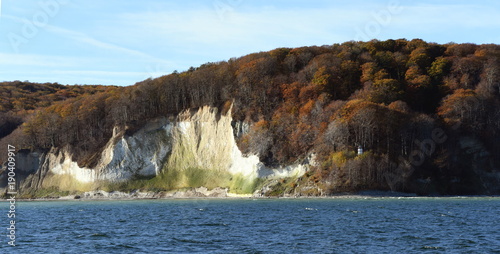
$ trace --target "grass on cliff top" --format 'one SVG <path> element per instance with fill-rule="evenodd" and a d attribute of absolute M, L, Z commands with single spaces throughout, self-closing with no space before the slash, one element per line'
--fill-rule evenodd
<path fill-rule="evenodd" d="M 250 194 L 254 192 L 257 187 L 261 184 L 261 180 L 242 176 L 241 174 L 233 175 L 228 172 L 223 171 L 194 168 L 188 168 L 184 170 L 168 170 L 153 178 L 136 177 L 131 180 L 119 183 L 113 183 L 107 184 L 103 189 L 107 191 L 112 191 L 116 190 L 129 192 L 134 190 L 149 191 L 167 191 L 188 188 L 205 187 L 209 189 L 213 189 L 217 187 L 228 188 L 231 193 L 242 194 Z"/>

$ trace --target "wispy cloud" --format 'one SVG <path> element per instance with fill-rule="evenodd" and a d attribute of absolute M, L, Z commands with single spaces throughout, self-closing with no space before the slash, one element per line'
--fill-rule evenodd
<path fill-rule="evenodd" d="M 130 49 L 123 47 L 114 44 L 101 41 L 91 37 L 84 33 L 79 32 L 59 27 L 50 25 L 46 27 L 48 31 L 52 32 L 64 37 L 71 39 L 75 41 L 93 46 L 100 49 L 106 50 L 110 50 L 126 54 L 135 57 L 143 58 L 147 60 L 150 60 L 158 62 L 168 62 L 166 61 L 152 56 L 136 50 Z"/>
<path fill-rule="evenodd" d="M 141 13 L 130 13 L 121 16 L 122 22 L 127 23 L 127 27 L 147 37 L 160 36 L 167 42 L 177 44 L 188 42 L 202 44 L 212 44 L 217 43 L 230 44 L 236 42 L 252 44 L 258 41 L 265 41 L 272 42 L 274 38 L 282 38 L 293 37 L 305 39 L 309 35 L 330 35 L 340 28 L 344 28 L 351 25 L 359 15 L 360 11 L 333 9 L 285 10 L 272 9 L 254 13 L 250 12 L 234 12 L 223 21 L 219 19 L 215 11 L 211 9 L 180 12 L 172 11 L 164 11 Z"/>
<path fill-rule="evenodd" d="M 277 47 L 292 47 L 330 44 L 352 40 L 355 33 L 354 24 L 359 23 L 360 11 L 337 8 L 330 9 L 288 10 L 272 9 L 256 12 L 243 11 L 230 13 L 222 21 L 213 9 L 176 11 L 164 11 L 121 14 L 117 19 L 120 24 L 126 24 L 126 32 L 140 38 L 158 53 L 174 55 L 181 58 L 197 58 L 196 62 L 191 62 L 192 67 L 208 61 L 226 60 L 232 57 L 236 57 L 246 54 L 261 51 L 270 50 Z M 125 31 L 118 37 L 123 38 L 126 37 Z"/>
<path fill-rule="evenodd" d="M 126 24 L 127 32 L 144 39 L 150 45 L 159 49 L 162 44 L 186 55 L 212 56 L 218 53 L 222 58 L 239 56 L 244 49 L 248 53 L 285 46 L 286 47 L 331 44 L 356 39 L 356 28 L 363 29 L 367 22 L 374 20 L 374 14 L 388 9 L 390 1 L 383 1 L 354 7 L 343 4 L 332 4 L 323 8 L 283 8 L 267 7 L 246 9 L 242 6 L 234 9 L 221 20 L 213 9 L 177 10 L 163 10 L 143 12 L 134 12 L 116 15 L 119 24 Z M 406 37 L 410 39 L 424 36 L 441 37 L 443 30 L 455 31 L 454 35 L 462 35 L 458 31 L 464 28 L 500 28 L 500 22 L 495 11 L 488 7 L 477 4 L 417 4 L 400 1 L 404 11 L 393 16 L 391 21 L 380 34 L 381 37 L 392 37 L 397 38 Z M 450 38 L 447 40 L 457 40 L 457 38 Z"/>
<path fill-rule="evenodd" d="M 274 48 L 332 44 L 356 39 L 357 31 L 376 19 L 373 14 L 387 9 L 392 0 L 376 1 L 306 0 L 259 1 L 221 1 L 225 3 L 238 3 L 225 11 L 223 20 L 213 5 L 214 1 L 182 1 L 145 0 L 140 2 L 111 0 L 85 4 L 73 1 L 69 4 L 27 44 L 19 54 L 8 54 L 9 42 L 5 37 L 0 39 L 0 71 L 2 78 L 25 79 L 35 77 L 72 83 L 79 82 L 132 84 L 150 76 L 155 77 L 169 73 L 175 69 L 180 71 L 211 61 L 225 60 L 254 52 L 270 50 Z M 498 3 L 492 0 L 478 3 L 463 0 L 449 1 L 439 1 L 425 0 L 414 2 L 399 0 L 399 4 L 403 6 L 403 11 L 393 16 L 377 35 L 377 39 L 418 38 L 443 43 L 451 41 L 480 43 L 487 42 L 500 43 L 499 37 L 493 32 L 500 29 L 500 21 L 497 17 Z M 30 0 L 4 2 L 2 13 L 2 29 L 11 28 L 7 32 L 22 33 L 22 25 L 33 17 L 33 10 L 42 11 L 36 3 Z"/>

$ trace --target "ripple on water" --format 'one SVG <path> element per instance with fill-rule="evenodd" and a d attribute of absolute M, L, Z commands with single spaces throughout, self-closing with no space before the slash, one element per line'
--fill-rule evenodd
<path fill-rule="evenodd" d="M 102 237 L 109 237 L 109 235 L 105 233 L 94 233 L 90 236 L 93 237 L 99 238 Z"/>
<path fill-rule="evenodd" d="M 83 250 L 94 253 L 124 253 L 193 252 L 266 253 L 287 250 L 298 253 L 359 253 L 480 252 L 490 253 L 500 249 L 498 214 L 500 207 L 500 198 L 490 199 L 402 199 L 378 198 L 374 199 L 322 199 L 284 200 L 280 199 L 260 200 L 158 200 L 119 202 L 108 201 L 92 202 L 29 202 L 21 204 L 22 214 L 18 250 L 26 253 L 47 252 L 47 245 L 54 252 L 77 252 Z"/>

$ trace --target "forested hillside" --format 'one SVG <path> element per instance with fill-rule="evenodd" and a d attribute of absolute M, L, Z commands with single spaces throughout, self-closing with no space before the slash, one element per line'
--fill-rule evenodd
<path fill-rule="evenodd" d="M 15 129 L 30 115 L 37 109 L 43 108 L 49 106 L 58 101 L 63 101 L 68 99 L 86 95 L 90 95 L 99 92 L 114 89 L 110 86 L 73 85 L 75 86 L 62 85 L 55 83 L 50 83 L 40 84 L 27 82 L 16 81 L 12 82 L 0 82 L 0 139 L 9 134 Z"/>
<path fill-rule="evenodd" d="M 253 54 L 216 63 L 208 63 L 190 70 L 140 82 L 128 87 L 82 86 L 69 86 L 15 82 L 0 84 L 1 99 L 0 114 L 1 145 L 10 143 L 21 149 L 40 150 L 68 146 L 80 164 L 91 167 L 96 161 L 96 156 L 112 135 L 114 126 L 127 127 L 127 134 L 131 134 L 150 120 L 162 116 L 173 116 L 184 110 L 208 105 L 218 107 L 222 113 L 232 109 L 233 120 L 251 123 L 250 130 L 237 138 L 239 147 L 245 154 L 256 154 L 268 165 L 284 165 L 315 154 L 318 165 L 295 183 L 284 181 L 279 184 L 277 193 L 287 192 L 304 182 L 312 182 L 325 193 L 372 189 L 407 191 L 422 193 L 463 194 L 487 193 L 492 191 L 491 181 L 487 179 L 488 174 L 497 174 L 500 155 L 500 45 L 448 44 L 442 45 L 415 39 L 410 41 L 396 40 L 345 43 L 319 47 L 283 48 Z M 358 147 L 364 151 L 357 155 Z"/>

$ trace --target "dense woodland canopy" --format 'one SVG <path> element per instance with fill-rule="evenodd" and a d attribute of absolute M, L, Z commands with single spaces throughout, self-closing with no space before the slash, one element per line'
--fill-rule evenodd
<path fill-rule="evenodd" d="M 232 107 L 233 120 L 252 122 L 249 132 L 238 137 L 238 144 L 243 152 L 256 154 L 268 165 L 282 165 L 302 160 L 312 153 L 317 155 L 318 166 L 304 177 L 326 190 L 391 189 L 406 191 L 408 179 L 416 179 L 422 183 L 435 183 L 428 192 L 453 193 L 470 193 L 481 188 L 474 170 L 478 163 L 486 171 L 495 169 L 500 157 L 500 79 L 500 45 L 450 44 L 441 45 L 418 40 L 399 40 L 352 42 L 319 47 L 283 48 L 253 54 L 216 63 L 208 63 L 181 73 L 175 73 L 154 79 L 148 79 L 128 87 L 84 86 L 64 86 L 56 84 L 37 84 L 26 82 L 5 82 L 0 84 L 0 135 L 2 144 L 13 143 L 19 148 L 35 150 L 68 147 L 75 155 L 80 165 L 93 166 L 99 152 L 111 136 L 114 125 L 126 127 L 129 136 L 149 120 L 157 117 L 175 115 L 181 111 L 207 105 L 218 107 L 224 114 Z M 488 161 L 482 161 L 476 152 L 464 148 L 464 137 L 477 141 L 474 145 L 488 152 Z M 437 129 L 443 138 L 427 151 L 419 148 L 424 140 L 433 140 L 433 134 Z M 425 158 L 415 164 L 416 158 L 411 158 L 414 150 L 422 151 Z M 359 146 L 366 152 L 359 157 L 355 152 Z M 459 188 L 452 183 L 460 182 Z"/>
<path fill-rule="evenodd" d="M 94 94 L 99 92 L 110 91 L 117 87 L 97 85 L 77 85 L 71 86 L 54 83 L 48 83 L 40 84 L 27 82 L 16 81 L 12 82 L 4 82 L 0 83 L 0 139 L 9 134 L 25 121 L 37 110 L 50 106 L 56 102 L 63 101 L 81 96 Z"/>

